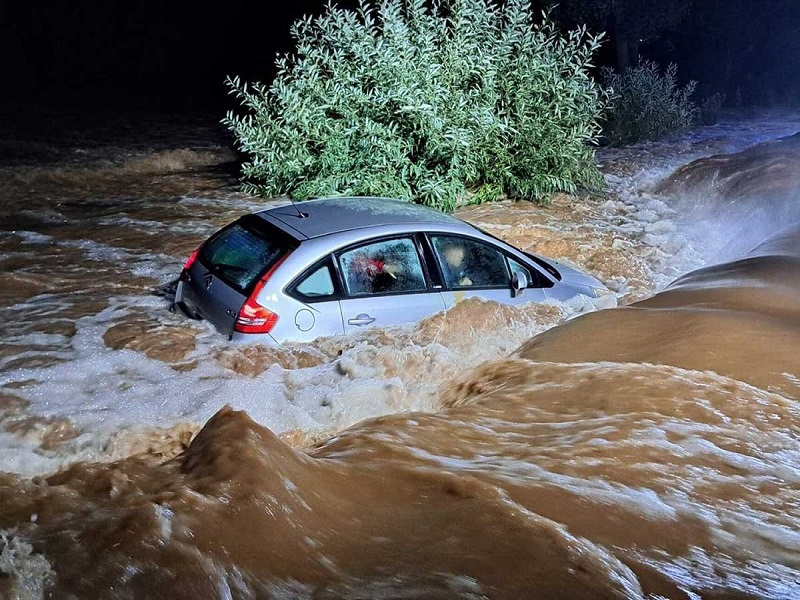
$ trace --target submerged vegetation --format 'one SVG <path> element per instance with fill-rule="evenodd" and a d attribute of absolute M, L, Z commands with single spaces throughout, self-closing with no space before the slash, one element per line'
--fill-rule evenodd
<path fill-rule="evenodd" d="M 502 196 L 534 200 L 555 192 L 602 185 L 602 177 L 594 161 L 593 147 L 607 95 L 588 72 L 600 41 L 580 27 L 563 36 L 545 14 L 539 22 L 533 19 L 529 0 L 509 0 L 500 7 L 489 0 L 390 0 L 377 4 L 364 0 L 356 11 L 329 6 L 321 16 L 301 19 L 291 28 L 296 52 L 278 59 L 278 72 L 271 85 L 243 83 L 238 77 L 228 79 L 229 88 L 242 104 L 243 112 L 229 112 L 224 120 L 248 159 L 243 166 L 244 187 L 249 192 L 267 196 L 286 195 L 299 199 L 340 195 L 384 195 L 413 200 L 448 211 L 459 203 L 491 201 Z"/>

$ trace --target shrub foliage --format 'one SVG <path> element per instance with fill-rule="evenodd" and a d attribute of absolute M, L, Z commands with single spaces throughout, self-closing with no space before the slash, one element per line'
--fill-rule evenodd
<path fill-rule="evenodd" d="M 698 120 L 701 125 L 713 125 L 717 123 L 725 101 L 726 95 L 718 92 L 705 97 L 698 108 Z"/>
<path fill-rule="evenodd" d="M 291 27 L 296 53 L 278 58 L 277 75 L 270 86 L 244 83 L 238 78 L 228 78 L 231 93 L 241 102 L 243 110 L 229 112 L 223 122 L 234 132 L 239 148 L 249 157 L 243 166 L 244 189 L 264 196 L 287 195 L 300 199 L 340 195 L 380 195 L 411 199 L 449 211 L 460 201 L 481 202 L 502 196 L 538 200 L 551 193 L 602 184 L 591 147 L 599 132 L 598 120 L 608 97 L 587 73 L 600 40 L 579 29 L 562 36 L 545 14 L 539 24 L 531 17 L 530 0 L 508 0 L 502 7 L 488 0 L 384 0 L 378 4 L 363 0 L 356 11 L 329 6 L 321 16 L 302 18 Z"/>
<path fill-rule="evenodd" d="M 691 99 L 697 82 L 691 81 L 681 89 L 677 82 L 677 66 L 671 63 L 662 75 L 656 63 L 645 61 L 636 66 L 626 69 L 622 74 L 605 68 L 603 80 L 612 95 L 607 111 L 603 134 L 610 144 L 620 145 L 645 140 L 655 140 L 670 134 L 677 133 L 691 126 L 697 115 L 697 107 Z"/>

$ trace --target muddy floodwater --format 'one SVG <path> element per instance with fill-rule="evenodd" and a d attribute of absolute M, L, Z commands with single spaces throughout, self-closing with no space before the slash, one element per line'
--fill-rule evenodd
<path fill-rule="evenodd" d="M 602 280 L 617 296 L 619 309 L 596 310 L 591 300 L 511 307 L 471 299 L 415 324 L 278 347 L 230 345 L 208 325 L 169 311 L 175 280 L 190 251 L 221 225 L 274 202 L 240 194 L 236 186 L 236 156 L 212 120 L 139 116 L 105 125 L 21 131 L 0 140 L 0 598 L 775 598 L 800 598 L 800 146 L 798 114 L 738 115 L 663 142 L 597 151 L 607 188 L 588 198 L 556 196 L 548 206 L 509 202 L 460 208 L 455 214 L 522 248 L 574 264 Z"/>

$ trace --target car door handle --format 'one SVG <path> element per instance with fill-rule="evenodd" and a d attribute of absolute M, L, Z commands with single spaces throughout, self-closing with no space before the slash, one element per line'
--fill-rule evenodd
<path fill-rule="evenodd" d="M 376 319 L 367 314 L 363 313 L 356 316 L 356 317 L 348 320 L 348 324 L 358 326 L 367 325 L 373 323 Z"/>

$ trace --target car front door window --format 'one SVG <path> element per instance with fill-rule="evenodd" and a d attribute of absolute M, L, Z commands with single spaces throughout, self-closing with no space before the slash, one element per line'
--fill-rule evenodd
<path fill-rule="evenodd" d="M 509 266 L 512 273 L 519 272 L 523 273 L 526 279 L 527 285 L 528 287 L 534 286 L 538 282 L 538 278 L 534 278 L 533 274 L 531 273 L 530 269 L 524 266 L 510 257 L 508 257 Z"/>
<path fill-rule="evenodd" d="M 485 243 L 460 237 L 450 236 L 431 236 L 432 244 L 443 273 L 446 285 L 449 289 L 508 287 L 510 279 L 504 255 L 498 250 Z"/>

